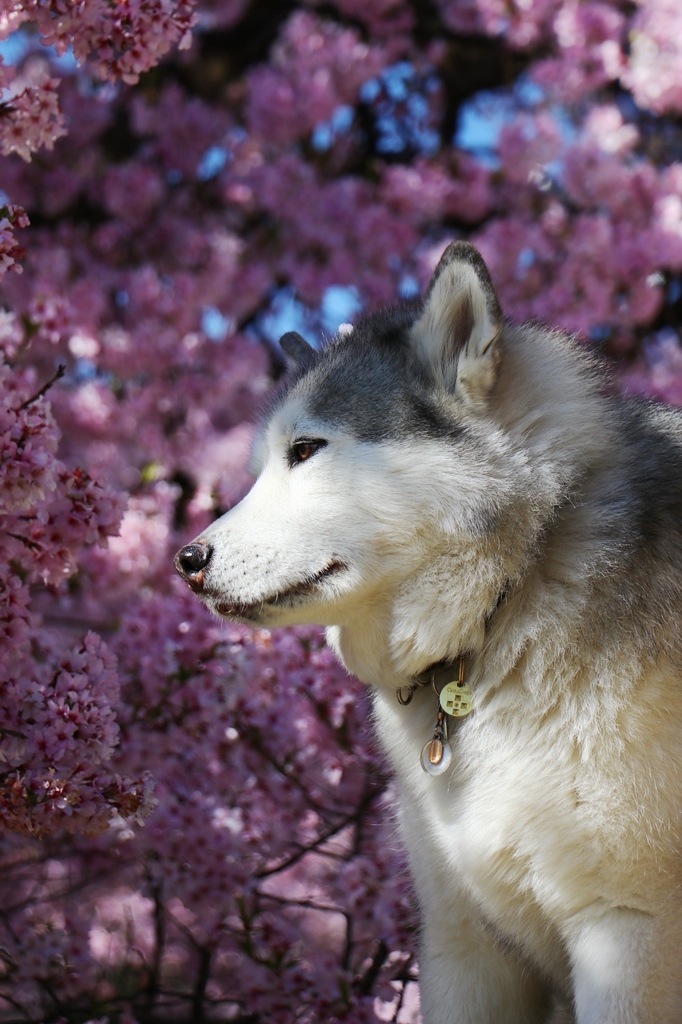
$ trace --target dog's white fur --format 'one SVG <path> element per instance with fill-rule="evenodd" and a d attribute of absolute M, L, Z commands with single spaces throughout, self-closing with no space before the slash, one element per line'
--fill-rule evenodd
<path fill-rule="evenodd" d="M 271 417 L 255 451 L 259 477 L 248 497 L 199 538 L 213 548 L 212 578 L 217 587 L 248 605 L 265 599 L 256 621 L 276 625 L 312 620 L 328 626 L 328 639 L 346 667 L 373 688 L 377 732 L 399 780 L 401 827 L 422 915 L 421 994 L 424 1024 L 539 1024 L 562 1003 L 580 1024 L 680 1024 L 682 1020 L 682 693 L 678 608 L 665 623 L 641 623 L 633 593 L 614 594 L 611 576 L 624 557 L 604 539 L 603 520 L 626 476 L 615 422 L 591 366 L 564 338 L 536 328 L 504 328 L 503 359 L 495 352 L 503 330 L 494 295 L 467 261 L 453 260 L 441 270 L 411 331 L 415 351 L 436 379 L 443 407 L 468 429 L 457 455 L 435 438 L 362 443 L 337 424 L 310 418 L 305 390 L 295 387 Z M 396 701 L 396 691 L 434 663 L 456 659 L 464 650 L 476 712 L 450 729 L 454 767 L 437 778 L 420 770 L 420 750 L 433 732 L 436 704 L 430 688 L 419 689 L 406 708 Z M 348 569 L 324 580 L 304 600 L 268 604 L 268 597 L 336 560 Z M 292 470 L 284 457 L 294 439 L 323 437 L 328 445 Z M 454 354 L 447 341 L 459 321 L 465 327 Z M 680 567 L 658 565 L 661 576 Z"/>

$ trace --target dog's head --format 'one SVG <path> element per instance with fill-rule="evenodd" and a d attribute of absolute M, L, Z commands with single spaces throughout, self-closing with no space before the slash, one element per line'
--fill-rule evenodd
<path fill-rule="evenodd" d="M 503 337 L 502 314 L 484 262 L 472 245 L 454 242 L 443 255 L 423 300 L 364 317 L 354 328 L 335 337 L 318 353 L 297 334 L 285 335 L 281 343 L 290 365 L 286 384 L 261 427 L 252 457 L 257 480 L 245 499 L 177 553 L 174 565 L 192 589 L 218 614 L 265 625 L 301 623 L 339 624 L 376 606 L 375 595 L 406 586 L 423 563 L 453 549 L 453 537 L 463 544 L 491 534 L 518 494 L 524 469 L 489 416 Z"/>

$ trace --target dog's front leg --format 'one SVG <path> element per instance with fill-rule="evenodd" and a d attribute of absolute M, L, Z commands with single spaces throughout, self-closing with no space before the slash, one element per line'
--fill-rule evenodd
<path fill-rule="evenodd" d="M 673 900 L 665 919 L 626 908 L 610 910 L 585 921 L 571 943 L 576 1014 L 577 1024 L 682 1024 L 682 908 Z"/>
<path fill-rule="evenodd" d="M 551 999 L 546 987 L 514 956 L 503 950 L 473 913 L 469 919 L 458 914 L 456 920 L 443 920 L 442 911 L 436 920 L 425 922 L 420 960 L 420 989 L 423 1024 L 546 1024 L 551 1015 Z"/>

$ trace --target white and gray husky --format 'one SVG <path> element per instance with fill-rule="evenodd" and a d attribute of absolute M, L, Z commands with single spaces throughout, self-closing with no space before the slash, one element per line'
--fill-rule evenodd
<path fill-rule="evenodd" d="M 421 912 L 421 999 L 424 1024 L 534 1024 L 558 1017 L 586 1024 L 682 1024 L 682 418 L 668 408 L 616 398 L 591 356 L 558 332 L 505 323 L 484 262 L 473 246 L 457 242 L 445 251 L 423 301 L 367 316 L 316 352 L 295 333 L 282 338 L 291 373 L 262 427 L 254 452 L 257 480 L 247 497 L 175 556 L 178 570 L 214 613 L 266 626 L 311 622 L 326 625 L 329 642 L 349 671 L 371 686 L 377 732 L 399 781 L 400 823 Z"/>

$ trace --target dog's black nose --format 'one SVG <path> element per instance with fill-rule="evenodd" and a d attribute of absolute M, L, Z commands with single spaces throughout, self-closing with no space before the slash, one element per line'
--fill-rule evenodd
<path fill-rule="evenodd" d="M 212 548 L 206 545 L 195 542 L 180 549 L 175 556 L 174 563 L 176 570 L 190 585 L 195 591 L 203 588 L 203 571 L 211 558 Z"/>

